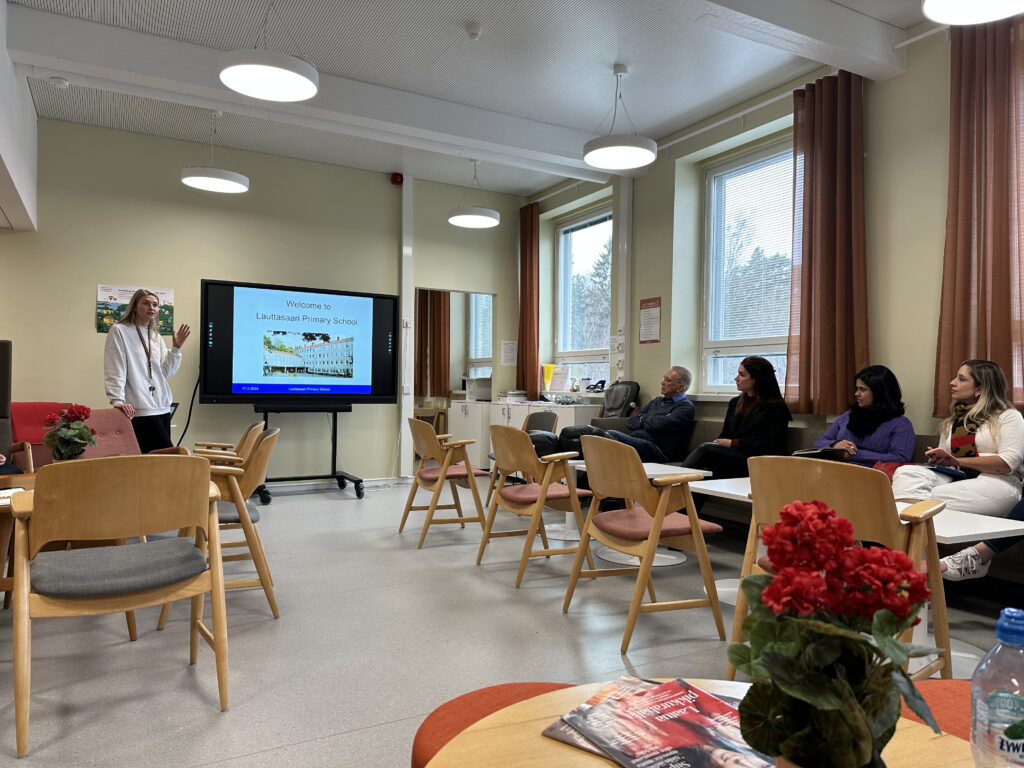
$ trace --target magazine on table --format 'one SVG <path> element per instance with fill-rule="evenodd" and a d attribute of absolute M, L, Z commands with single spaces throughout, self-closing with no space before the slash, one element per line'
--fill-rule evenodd
<path fill-rule="evenodd" d="M 773 759 L 757 752 L 747 745 L 741 736 L 738 713 L 735 707 L 680 678 L 642 691 L 605 699 L 591 706 L 583 706 L 564 715 L 562 719 L 595 745 L 608 757 L 624 768 L 690 768 L 710 762 L 721 763 L 727 760 L 744 760 L 743 765 L 749 768 L 769 768 L 774 765 Z"/>
<path fill-rule="evenodd" d="M 574 712 L 591 707 L 610 698 L 615 698 L 656 687 L 659 683 L 627 675 L 623 675 L 603 688 L 578 707 Z M 560 718 L 543 730 L 542 735 L 555 739 L 602 756 L 604 752 L 589 740 L 580 732 Z"/>

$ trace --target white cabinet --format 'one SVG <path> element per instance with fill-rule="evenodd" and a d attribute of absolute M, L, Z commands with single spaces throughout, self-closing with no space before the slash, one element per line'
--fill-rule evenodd
<path fill-rule="evenodd" d="M 490 403 L 481 401 L 453 401 L 448 411 L 448 430 L 456 440 L 471 439 L 476 443 L 466 446 L 469 458 L 474 467 L 488 468 L 490 463 L 488 458 L 489 446 Z"/>
<path fill-rule="evenodd" d="M 529 413 L 544 411 L 552 411 L 558 415 L 558 422 L 556 432 L 560 432 L 565 427 L 589 424 L 592 419 L 600 416 L 602 405 L 557 405 L 550 403 L 508 403 L 496 402 L 490 404 L 490 423 L 518 428 L 522 427 Z M 488 451 L 492 450 L 489 446 Z"/>

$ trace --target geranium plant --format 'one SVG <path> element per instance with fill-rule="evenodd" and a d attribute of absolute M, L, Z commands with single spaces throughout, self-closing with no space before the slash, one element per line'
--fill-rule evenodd
<path fill-rule="evenodd" d="M 901 711 L 900 698 L 936 731 L 940 732 L 925 702 L 902 667 L 909 658 L 937 653 L 937 649 L 903 643 L 898 638 L 917 621 L 917 613 L 929 594 L 925 574 L 918 571 L 905 553 L 882 547 L 862 547 L 855 543 L 852 524 L 819 501 L 796 502 L 781 509 L 780 521 L 761 533 L 774 574 L 752 574 L 740 585 L 751 609 L 742 627 L 750 644 L 732 643 L 727 652 L 732 665 L 751 677 L 752 685 L 739 706 L 742 735 L 751 747 L 766 754 L 785 757 L 803 768 L 855 768 L 884 765 L 880 753 L 893 735 Z"/>
<path fill-rule="evenodd" d="M 49 448 L 54 459 L 59 460 L 73 459 L 82 454 L 87 446 L 96 444 L 95 437 L 96 431 L 84 423 L 92 413 L 89 407 L 78 404 L 72 404 L 57 413 L 51 413 L 44 419 L 43 424 L 51 428 L 43 436 L 43 444 Z"/>

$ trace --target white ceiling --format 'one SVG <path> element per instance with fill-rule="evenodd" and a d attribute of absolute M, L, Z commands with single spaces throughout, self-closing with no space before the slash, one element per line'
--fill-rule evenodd
<path fill-rule="evenodd" d="M 287 28 L 271 14 L 267 47 L 305 57 L 321 72 L 321 93 L 306 103 L 282 105 L 255 101 L 224 89 L 217 78 L 219 52 L 256 45 L 267 3 L 235 0 L 8 0 L 8 52 L 19 73 L 27 78 L 38 116 L 198 142 L 208 143 L 212 109 L 222 110 L 217 141 L 224 146 L 466 185 L 473 176 L 469 158 L 480 158 L 480 179 L 485 189 L 527 196 L 565 178 L 606 179 L 582 162 L 582 143 L 608 130 L 614 90 L 612 64 L 621 61 L 631 69 L 624 83 L 624 102 L 638 131 L 657 139 L 826 64 L 882 80 L 903 70 L 903 52 L 892 47 L 905 38 L 905 30 L 924 21 L 918 0 L 448 0 L 274 0 Z M 472 41 L 463 30 L 467 20 L 480 23 L 483 33 Z M 70 88 L 56 88 L 48 78 L 60 76 L 71 82 Z"/>

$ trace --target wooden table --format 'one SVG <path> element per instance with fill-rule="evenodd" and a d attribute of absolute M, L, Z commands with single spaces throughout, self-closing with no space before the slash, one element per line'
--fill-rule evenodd
<path fill-rule="evenodd" d="M 475 723 L 447 743 L 428 764 L 428 768 L 533 768 L 537 766 L 557 765 L 561 768 L 612 766 L 612 761 L 543 736 L 541 732 L 549 724 L 599 691 L 607 683 L 595 683 L 554 691 L 509 706 Z M 895 736 L 883 752 L 883 757 L 889 768 L 963 768 L 972 764 L 969 742 L 948 734 L 935 735 L 928 727 L 907 719 L 900 719 Z M 695 685 L 711 692 L 741 697 L 747 688 L 746 683 L 711 680 L 691 679 Z"/>
<path fill-rule="evenodd" d="M 944 509 L 933 518 L 937 543 L 944 544 L 973 543 L 987 539 L 1024 535 L 1024 522 L 995 517 Z M 737 478 L 703 480 L 690 483 L 691 492 L 703 494 L 750 504 L 750 482 L 749 477 Z"/>

